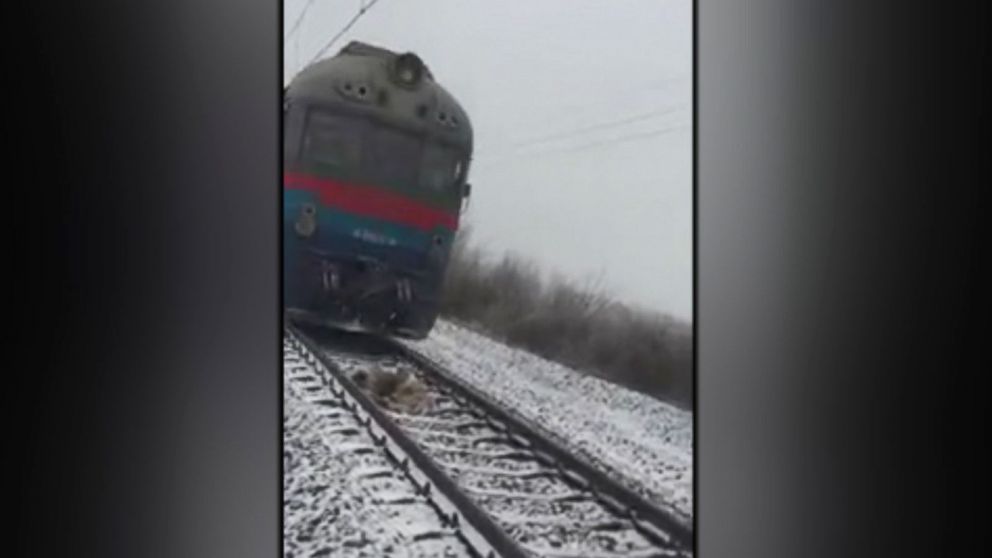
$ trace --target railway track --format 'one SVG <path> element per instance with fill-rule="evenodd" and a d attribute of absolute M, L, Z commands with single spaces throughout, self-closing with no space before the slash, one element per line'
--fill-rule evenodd
<path fill-rule="evenodd" d="M 284 336 L 284 390 L 286 433 L 284 440 L 284 512 L 286 516 L 283 540 L 284 554 L 287 558 L 334 556 L 474 557 L 481 558 L 514 554 L 491 525 L 482 524 L 481 529 L 462 519 L 463 513 L 459 506 L 431 487 L 437 471 L 424 470 L 367 409 L 370 403 L 322 364 L 294 335 Z"/>
<path fill-rule="evenodd" d="M 417 413 L 377 407 L 379 418 L 394 429 L 397 438 L 402 438 L 449 480 L 444 490 L 455 494 L 454 500 L 487 517 L 481 532 L 497 529 L 503 537 L 499 551 L 521 556 L 574 557 L 635 557 L 692 556 L 692 536 L 688 528 L 537 432 L 420 355 L 391 340 L 308 329 L 303 338 L 329 367 L 345 377 L 376 368 L 387 372 L 405 370 L 414 374 L 427 388 L 431 406 Z"/>

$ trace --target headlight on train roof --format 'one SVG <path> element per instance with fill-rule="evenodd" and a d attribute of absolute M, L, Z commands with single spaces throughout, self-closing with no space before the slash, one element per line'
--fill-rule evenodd
<path fill-rule="evenodd" d="M 422 61 L 413 53 L 406 53 L 401 55 L 397 56 L 394 63 L 393 74 L 394 79 L 400 84 L 408 87 L 412 87 L 418 84 L 423 77 L 424 69 Z"/>
<path fill-rule="evenodd" d="M 369 84 L 357 79 L 346 78 L 339 81 L 337 85 L 340 93 L 352 99 L 364 102 L 371 102 L 373 98 L 373 87 Z"/>

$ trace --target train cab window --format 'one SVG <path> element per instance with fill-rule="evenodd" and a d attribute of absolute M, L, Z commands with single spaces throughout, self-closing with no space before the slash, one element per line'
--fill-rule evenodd
<path fill-rule="evenodd" d="M 301 140 L 301 134 L 303 126 L 303 120 L 302 115 L 304 111 L 297 105 L 290 104 L 288 101 L 284 103 L 283 137 L 284 160 L 287 167 L 295 167 L 298 161 L 299 151 Z"/>
<path fill-rule="evenodd" d="M 416 136 L 393 129 L 382 127 L 374 127 L 369 134 L 368 153 L 366 161 L 368 173 L 376 185 L 399 188 L 406 188 L 416 184 L 421 153 L 421 141 Z"/>
<path fill-rule="evenodd" d="M 321 170 L 353 170 L 359 165 L 361 154 L 361 128 L 358 120 L 320 111 L 311 111 L 307 120 L 303 149 L 303 158 L 306 163 Z"/>
<path fill-rule="evenodd" d="M 440 194 L 456 194 L 464 172 L 464 163 L 455 151 L 449 148 L 433 145 L 429 145 L 425 148 L 423 170 L 421 177 L 421 184 L 425 188 Z"/>

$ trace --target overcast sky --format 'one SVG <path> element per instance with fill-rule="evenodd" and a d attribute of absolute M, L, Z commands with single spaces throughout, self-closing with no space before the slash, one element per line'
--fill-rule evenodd
<path fill-rule="evenodd" d="M 468 213 L 475 241 L 494 254 L 512 251 L 571 278 L 581 279 L 600 276 L 605 287 L 622 300 L 691 321 L 692 312 L 692 3 L 687 0 L 380 0 L 323 56 L 331 56 L 353 39 L 400 51 L 414 51 L 425 61 L 438 81 L 466 108 L 475 130 L 475 150 L 470 178 L 474 191 Z M 285 43 L 285 81 L 291 79 L 358 11 L 360 0 L 285 0 L 284 37 L 309 3 L 304 21 Z"/>

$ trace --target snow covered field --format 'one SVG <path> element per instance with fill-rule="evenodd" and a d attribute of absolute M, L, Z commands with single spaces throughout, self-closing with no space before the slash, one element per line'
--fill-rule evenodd
<path fill-rule="evenodd" d="M 585 458 L 598 467 L 618 475 L 621 482 L 656 504 L 666 508 L 690 522 L 693 515 L 692 414 L 634 391 L 583 374 L 523 351 L 511 348 L 450 322 L 439 320 L 429 338 L 418 342 L 403 342 L 409 347 L 445 367 L 452 373 Z"/>

